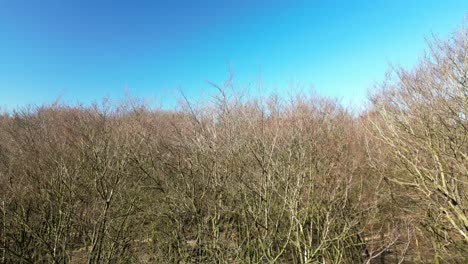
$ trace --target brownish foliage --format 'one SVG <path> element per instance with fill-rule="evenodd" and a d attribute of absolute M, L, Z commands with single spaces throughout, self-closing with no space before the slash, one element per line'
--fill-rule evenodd
<path fill-rule="evenodd" d="M 462 29 L 451 41 L 433 43 L 433 53 L 411 72 L 400 70 L 374 94 L 369 110 L 356 117 L 335 101 L 301 94 L 287 101 L 274 96 L 265 99 L 248 99 L 237 95 L 229 84 L 220 88 L 219 96 L 201 107 L 185 102 L 174 112 L 155 110 L 133 100 L 117 106 L 105 103 L 91 107 L 55 105 L 20 110 L 0 116 L 0 247 L 2 263 L 340 263 L 418 263 L 436 262 L 463 263 L 467 258 L 467 181 L 467 127 L 468 91 L 466 83 L 468 64 L 466 30 Z"/>

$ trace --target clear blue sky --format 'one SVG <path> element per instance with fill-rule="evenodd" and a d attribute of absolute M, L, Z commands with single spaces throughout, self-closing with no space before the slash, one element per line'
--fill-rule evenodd
<path fill-rule="evenodd" d="M 468 9 L 468 1 L 457 0 L 323 1 L 272 1 L 245 0 L 229 1 L 164 1 L 30 0 L 0 0 L 0 107 L 9 109 L 30 103 L 39 104 L 52 101 L 60 95 L 64 101 L 89 103 L 107 96 L 114 99 L 123 97 L 126 91 L 133 95 L 152 99 L 166 107 L 173 107 L 180 89 L 190 98 L 202 98 L 212 90 L 205 80 L 221 83 L 228 76 L 229 68 L 233 69 L 236 85 L 256 88 L 260 75 L 264 88 L 285 94 L 299 83 L 304 87 L 313 86 L 319 94 L 341 97 L 346 102 L 361 103 L 365 98 L 369 87 L 383 79 L 389 64 L 411 67 L 423 53 L 426 46 L 424 38 L 433 33 L 446 37 L 465 20 Z"/>

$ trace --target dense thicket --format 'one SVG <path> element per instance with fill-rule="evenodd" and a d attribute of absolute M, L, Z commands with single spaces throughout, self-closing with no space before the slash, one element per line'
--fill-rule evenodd
<path fill-rule="evenodd" d="M 131 100 L 118 106 L 105 104 L 89 107 L 58 104 L 19 110 L 0 116 L 0 250 L 2 263 L 70 262 L 75 263 L 367 263 L 465 263 L 468 258 L 467 186 L 468 182 L 468 112 L 468 31 L 462 28 L 449 42 L 435 41 L 431 53 L 412 71 L 398 70 L 373 94 L 369 109 L 357 117 L 332 100 L 302 94 L 287 100 L 272 96 L 265 99 L 247 99 L 237 96 L 230 87 L 221 87 L 219 96 L 204 105 L 182 104 L 179 110 L 174 112 L 155 110 Z"/>

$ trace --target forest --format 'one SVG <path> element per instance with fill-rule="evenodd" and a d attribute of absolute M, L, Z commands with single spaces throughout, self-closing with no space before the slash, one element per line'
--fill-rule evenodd
<path fill-rule="evenodd" d="M 365 109 L 357 113 L 337 100 L 310 93 L 300 92 L 287 98 L 276 95 L 249 97 L 236 90 L 230 81 L 215 87 L 218 93 L 200 104 L 182 100 L 176 111 L 151 108 L 140 99 L 130 98 L 120 103 L 103 102 L 90 105 L 74 105 L 57 102 L 51 104 L 19 108 L 0 114 L 0 263 L 351 263 L 466 263 L 468 259 L 468 29 L 462 27 L 446 40 L 434 38 L 428 42 L 428 52 L 413 69 L 392 68 L 384 82 L 371 89 Z"/>

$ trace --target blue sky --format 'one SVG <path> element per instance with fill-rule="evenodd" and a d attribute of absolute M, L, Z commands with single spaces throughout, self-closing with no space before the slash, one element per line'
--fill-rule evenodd
<path fill-rule="evenodd" d="M 60 96 L 63 101 L 88 103 L 108 96 L 112 99 L 123 98 L 126 92 L 134 96 L 145 97 L 167 108 L 173 107 L 181 91 L 192 99 L 203 99 L 214 90 L 206 81 L 221 83 L 229 76 L 229 68 L 233 71 L 238 89 L 249 88 L 258 94 L 259 79 L 264 91 L 276 91 L 283 95 L 294 89 L 313 87 L 319 94 L 341 98 L 345 103 L 361 104 L 365 100 L 367 91 L 374 83 L 382 81 L 390 64 L 412 67 L 426 48 L 425 38 L 433 32 L 445 37 L 458 28 L 465 19 L 468 11 L 468 1 L 442 0 L 382 1 L 291 1 L 262 1 L 258 0 L 216 1 L 212 0 L 198 1 L 154 1 L 30 0 L 0 0 L 0 107 L 10 109 L 28 104 L 40 104 L 52 101 Z"/>

